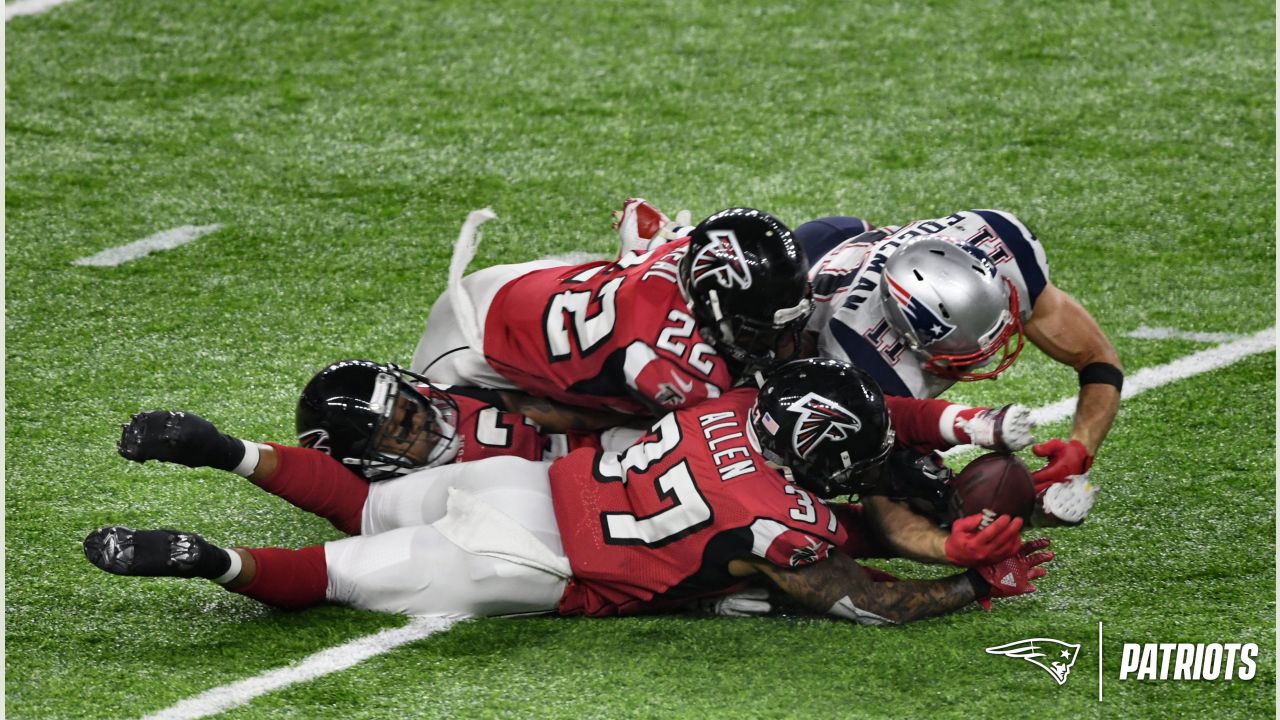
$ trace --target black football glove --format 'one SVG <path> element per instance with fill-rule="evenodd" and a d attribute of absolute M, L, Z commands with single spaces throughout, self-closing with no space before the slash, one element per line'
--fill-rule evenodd
<path fill-rule="evenodd" d="M 231 471 L 238 466 L 245 454 L 244 443 L 239 439 L 220 433 L 212 423 L 197 415 L 180 411 L 150 411 L 133 415 L 129 424 L 123 426 L 117 452 L 124 458 L 139 462 L 154 460 L 181 464 L 190 467 L 211 467 Z"/>

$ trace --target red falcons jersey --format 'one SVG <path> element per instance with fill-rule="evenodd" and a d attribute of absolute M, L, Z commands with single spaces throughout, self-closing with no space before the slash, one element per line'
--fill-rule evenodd
<path fill-rule="evenodd" d="M 500 288 L 485 318 L 484 351 L 489 364 L 519 388 L 566 404 L 615 410 L 632 414 L 652 414 L 655 410 L 682 408 L 719 395 L 731 386 L 733 377 L 723 357 L 701 340 L 678 280 L 678 265 L 688 248 L 688 240 L 673 241 L 644 254 L 631 253 L 615 261 L 534 271 Z"/>
<path fill-rule="evenodd" d="M 572 449 L 600 447 L 598 433 L 572 433 L 564 434 L 543 432 L 536 423 L 519 413 L 500 409 L 503 404 L 496 392 L 478 389 L 450 387 L 443 390 L 458 404 L 458 414 L 455 423 L 460 442 L 459 449 L 452 462 L 466 462 L 494 457 L 517 457 L 537 461 L 548 460 L 564 456 Z"/>
<path fill-rule="evenodd" d="M 657 611 L 679 605 L 694 597 L 721 594 L 740 587 L 743 581 L 727 572 L 730 560 L 756 556 L 782 567 L 799 567 L 821 560 L 846 541 L 845 532 L 826 504 L 768 467 L 746 425 L 747 412 L 756 398 L 755 389 L 743 388 L 691 408 L 668 414 L 624 454 L 599 451 L 576 451 L 550 465 L 550 485 L 564 549 L 574 572 L 559 605 L 560 613 L 605 616 Z"/>

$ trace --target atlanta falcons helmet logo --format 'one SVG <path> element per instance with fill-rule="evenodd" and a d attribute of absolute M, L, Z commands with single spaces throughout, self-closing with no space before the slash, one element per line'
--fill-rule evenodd
<path fill-rule="evenodd" d="M 735 232 L 726 228 L 707 231 L 708 244 L 699 249 L 693 260 L 691 275 L 693 285 L 699 285 L 707 278 L 714 278 L 724 289 L 738 287 L 744 290 L 751 288 L 752 277 L 747 267 L 747 262 Z"/>
<path fill-rule="evenodd" d="M 299 436 L 299 445 L 303 447 L 318 450 L 332 455 L 329 433 L 323 429 L 314 429 L 303 432 Z"/>
<path fill-rule="evenodd" d="M 852 434 L 859 432 L 862 426 L 861 420 L 841 405 L 811 391 L 792 404 L 787 409 L 800 415 L 794 427 L 792 442 L 795 450 L 800 457 L 807 459 L 810 453 L 825 440 L 840 441 Z"/>

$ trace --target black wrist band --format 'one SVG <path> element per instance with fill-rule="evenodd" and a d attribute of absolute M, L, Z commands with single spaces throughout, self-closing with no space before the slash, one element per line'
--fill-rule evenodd
<path fill-rule="evenodd" d="M 964 574 L 971 584 L 975 593 L 975 599 L 980 600 L 990 596 L 991 586 L 981 575 L 976 569 L 970 568 Z"/>
<path fill-rule="evenodd" d="M 1113 386 L 1118 390 L 1122 389 L 1124 374 L 1121 369 L 1112 364 L 1103 362 L 1095 362 L 1087 365 L 1078 372 L 1079 385 L 1094 384 L 1105 384 Z"/>

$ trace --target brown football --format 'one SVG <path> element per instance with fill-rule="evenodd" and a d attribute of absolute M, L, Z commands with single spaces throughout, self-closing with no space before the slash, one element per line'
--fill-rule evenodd
<path fill-rule="evenodd" d="M 1034 509 L 1036 496 L 1031 473 L 1023 461 L 1015 455 L 1002 453 L 989 453 L 972 461 L 955 476 L 951 483 L 953 493 L 951 504 L 953 519 L 989 510 L 997 515 L 1008 514 L 1028 521 Z"/>

